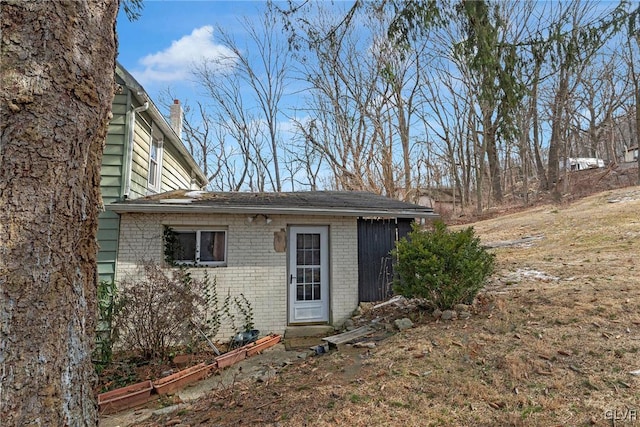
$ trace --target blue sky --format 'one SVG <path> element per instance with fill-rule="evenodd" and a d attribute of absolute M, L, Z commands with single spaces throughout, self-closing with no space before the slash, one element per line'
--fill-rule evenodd
<path fill-rule="evenodd" d="M 225 52 L 215 43 L 213 29 L 219 24 L 227 31 L 241 31 L 238 19 L 257 14 L 259 8 L 265 6 L 263 1 L 218 1 L 212 0 L 202 1 L 180 0 L 144 0 L 144 6 L 141 17 L 131 23 L 122 12 L 118 17 L 117 28 L 119 43 L 118 60 L 138 81 L 157 104 L 159 100 L 159 93 L 169 86 L 178 99 L 191 99 L 195 98 L 194 85 L 190 83 L 189 66 L 202 57 L 213 57 Z M 234 35 L 241 38 L 241 34 Z"/>

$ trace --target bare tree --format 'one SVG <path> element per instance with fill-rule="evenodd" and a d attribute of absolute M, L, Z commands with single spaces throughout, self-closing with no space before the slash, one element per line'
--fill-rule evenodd
<path fill-rule="evenodd" d="M 558 185 L 560 166 L 563 160 L 561 156 L 567 157 L 564 147 L 567 141 L 568 125 L 571 121 L 570 114 L 578 109 L 570 107 L 577 93 L 582 91 L 582 83 L 587 69 L 595 56 L 610 37 L 615 33 L 617 24 L 620 19 L 621 9 L 603 12 L 595 8 L 595 4 L 576 0 L 569 2 L 556 4 L 549 37 L 546 43 L 548 53 L 554 53 L 548 56 L 548 68 L 550 88 L 553 98 L 550 103 L 551 134 L 549 144 L 547 183 L 556 196 L 560 197 Z"/>
<path fill-rule="evenodd" d="M 629 73 L 631 78 L 632 85 L 634 92 L 635 114 L 635 124 L 634 128 L 636 137 L 635 144 L 638 154 L 637 158 L 638 168 L 637 184 L 640 185 L 640 71 L 636 67 L 637 49 L 640 48 L 640 6 L 635 12 L 631 13 L 628 19 L 628 25 L 629 33 L 627 38 L 628 62 Z M 634 48 L 634 43 L 635 41 L 635 51 Z"/>
<path fill-rule="evenodd" d="M 95 373 L 91 360 L 91 350 L 94 344 L 96 308 L 96 237 L 98 210 L 101 203 L 99 170 L 113 96 L 116 46 L 115 27 L 118 1 L 4 1 L 0 2 L 0 103 L 0 318 L 0 419 L 3 426 L 47 425 L 54 426 L 96 426 L 97 416 L 93 388 Z"/>
<path fill-rule="evenodd" d="M 372 70 L 363 63 L 362 46 L 354 36 L 353 28 L 346 26 L 338 27 L 334 21 L 341 18 L 341 14 L 333 14 L 326 10 L 318 10 L 313 21 L 303 20 L 299 30 L 304 36 L 309 49 L 301 57 L 301 79 L 312 87 L 305 98 L 306 109 L 304 113 L 310 118 L 306 121 L 307 127 L 299 128 L 306 140 L 326 158 L 333 175 L 335 188 L 350 190 L 370 190 L 378 193 L 382 192 L 381 181 L 373 178 L 376 147 L 384 143 L 372 128 L 366 113 L 372 111 L 376 95 L 377 70 Z"/>
<path fill-rule="evenodd" d="M 409 197 L 416 183 L 415 167 L 418 140 L 424 142 L 424 134 L 418 134 L 422 126 L 417 126 L 417 113 L 423 100 L 419 96 L 423 78 L 426 39 L 417 49 L 406 51 L 398 47 L 388 36 L 392 15 L 385 14 L 385 8 L 351 6 L 344 13 L 326 10 L 314 2 L 317 7 L 306 15 L 300 15 L 294 32 L 299 38 L 295 45 L 306 47 L 298 52 L 302 80 L 310 84 L 304 113 L 312 119 L 305 121 L 314 127 L 303 126 L 300 130 L 306 140 L 322 153 L 334 175 L 337 188 L 355 190 L 366 190 L 394 197 Z"/>
<path fill-rule="evenodd" d="M 287 46 L 277 25 L 276 12 L 270 7 L 266 7 L 261 21 L 257 24 L 246 18 L 239 23 L 247 33 L 249 46 L 240 46 L 230 32 L 219 26 L 215 32 L 220 42 L 229 51 L 226 56 L 194 66 L 193 73 L 196 80 L 205 90 L 211 103 L 207 114 L 215 118 L 216 125 L 228 131 L 226 137 L 232 140 L 237 150 L 244 155 L 246 178 L 238 181 L 241 185 L 246 182 L 250 189 L 264 191 L 267 187 L 273 191 L 282 191 L 280 153 L 283 143 L 279 123 L 284 117 L 281 107 L 281 102 L 285 93 L 289 64 Z M 191 136 L 202 131 L 194 127 Z M 229 146 L 228 141 L 223 144 Z"/>

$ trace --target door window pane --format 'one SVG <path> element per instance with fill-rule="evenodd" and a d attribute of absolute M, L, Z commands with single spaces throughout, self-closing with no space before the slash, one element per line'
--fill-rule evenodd
<path fill-rule="evenodd" d="M 320 265 L 320 235 L 316 233 L 313 234 L 298 234 L 296 240 L 297 251 L 296 254 L 296 261 L 298 265 Z"/>
<path fill-rule="evenodd" d="M 296 268 L 296 297 L 298 301 L 311 300 L 318 300 L 322 299 L 320 283 L 321 285 L 321 278 L 320 267 L 314 267 L 308 268 Z"/>

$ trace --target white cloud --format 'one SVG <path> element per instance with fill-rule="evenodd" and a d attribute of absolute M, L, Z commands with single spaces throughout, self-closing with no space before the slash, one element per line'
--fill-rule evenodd
<path fill-rule="evenodd" d="M 140 64 L 144 66 L 144 70 L 139 70 L 134 72 L 137 79 L 143 84 L 158 82 L 178 82 L 188 78 L 192 67 L 205 61 L 221 61 L 232 66 L 234 61 L 228 59 L 234 56 L 232 52 L 224 46 L 215 43 L 212 26 L 204 26 L 194 29 L 191 33 L 177 40 L 172 41 L 169 47 L 161 51 L 146 56 L 139 60 Z"/>

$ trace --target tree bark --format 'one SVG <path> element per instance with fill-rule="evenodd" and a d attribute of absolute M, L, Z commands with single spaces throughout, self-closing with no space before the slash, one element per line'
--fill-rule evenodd
<path fill-rule="evenodd" d="M 567 72 L 564 68 L 560 70 L 559 87 L 552 104 L 551 117 L 552 122 L 551 137 L 549 145 L 548 162 L 548 176 L 547 183 L 549 187 L 547 188 L 553 192 L 555 198 L 559 200 L 560 196 L 558 187 L 560 175 L 560 147 L 563 141 L 561 137 L 562 133 L 564 116 L 568 93 L 568 81 Z"/>
<path fill-rule="evenodd" d="M 503 200 L 503 195 L 501 181 L 501 173 L 496 137 L 496 127 L 491 122 L 490 118 L 483 116 L 483 137 L 486 141 L 485 145 L 486 149 L 490 175 L 492 191 L 493 191 L 493 198 L 497 204 L 501 204 Z"/>
<path fill-rule="evenodd" d="M 92 388 L 96 380 L 90 354 L 94 344 L 96 309 L 96 235 L 98 210 L 101 203 L 99 170 L 114 91 L 114 72 L 116 47 L 115 22 L 119 4 L 117 0 L 89 1 L 72 0 L 68 1 L 2 0 L 0 4 L 0 237 L 0 417 L 2 426 L 85 426 L 97 424 L 96 404 Z"/>
<path fill-rule="evenodd" d="M 640 79 L 635 69 L 634 62 L 633 53 L 630 43 L 629 46 L 629 50 L 631 55 L 630 68 L 632 79 L 634 93 L 635 109 L 635 126 L 636 148 L 638 152 L 637 161 L 637 165 L 638 169 L 637 174 L 637 185 L 640 185 Z M 640 34 L 636 33 L 634 37 L 637 46 L 640 47 Z"/>
<path fill-rule="evenodd" d="M 532 121 L 533 139 L 532 143 L 537 175 L 539 182 L 539 189 L 544 190 L 548 190 L 549 187 L 546 173 L 540 151 L 539 122 L 538 97 L 538 88 L 540 79 L 541 61 L 542 61 L 537 52 L 534 52 L 535 62 L 531 95 L 530 112 Z"/>

